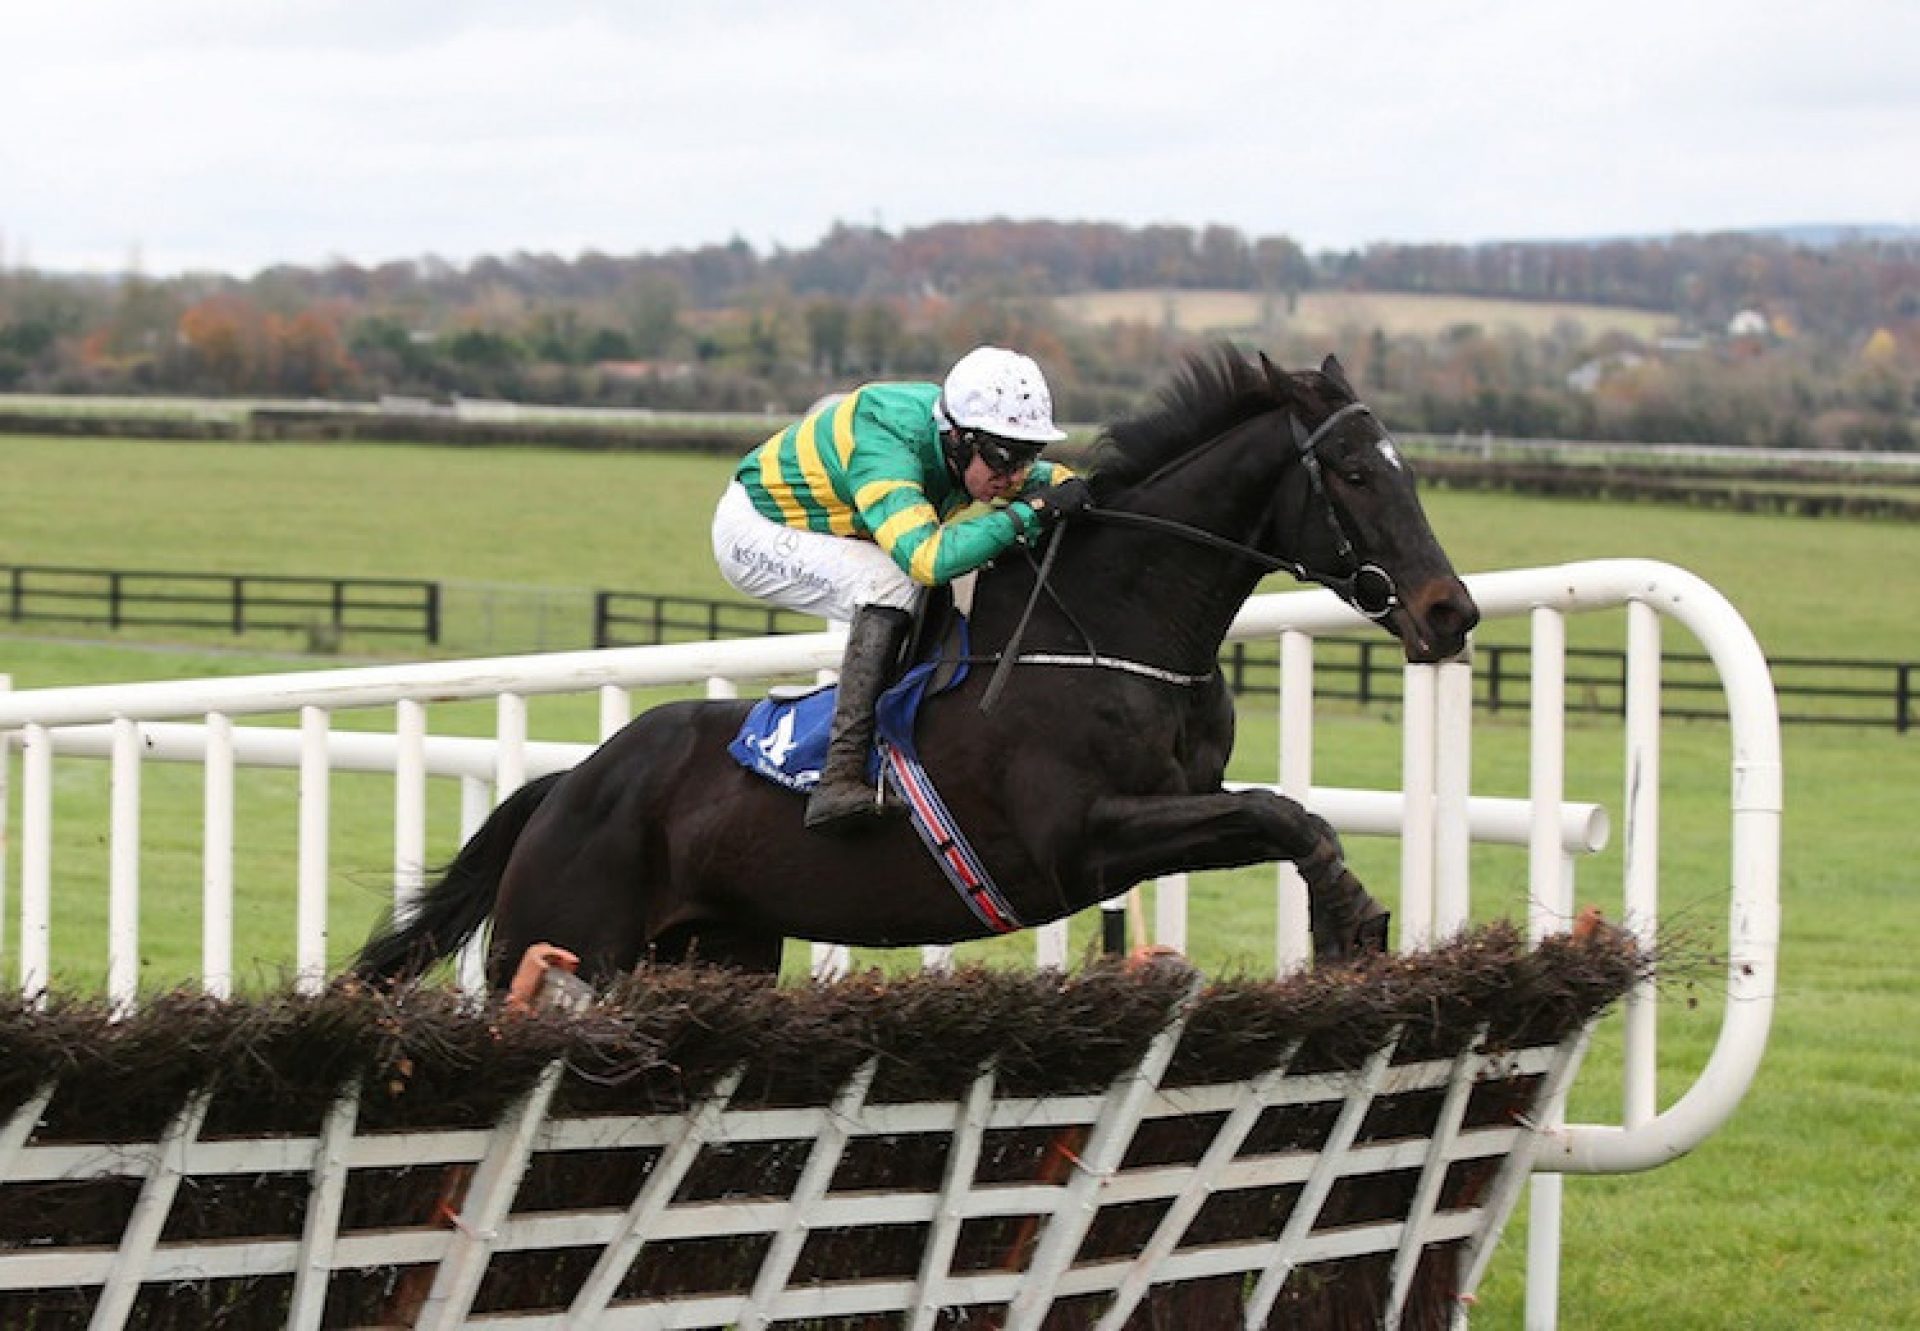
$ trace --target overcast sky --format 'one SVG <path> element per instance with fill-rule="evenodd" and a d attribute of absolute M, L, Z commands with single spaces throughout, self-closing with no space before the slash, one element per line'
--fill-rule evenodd
<path fill-rule="evenodd" d="M 837 220 L 901 229 L 929 222 L 997 217 L 1232 225 L 1251 236 L 1287 234 L 1314 250 L 1398 241 L 1580 237 L 1818 222 L 1920 224 L 1920 4 L 1912 0 L 1408 0 L 1072 0 L 598 3 L 512 0 L 0 0 L 0 263 L 55 269 L 252 272 L 269 264 L 492 254 L 661 251 L 743 238 L 761 252 L 812 245 Z"/>

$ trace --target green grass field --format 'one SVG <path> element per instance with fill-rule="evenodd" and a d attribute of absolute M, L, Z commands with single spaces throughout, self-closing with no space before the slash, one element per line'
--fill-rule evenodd
<path fill-rule="evenodd" d="M 1684 1161 L 1643 1176 L 1569 1182 L 1561 1324 L 1564 1328 L 1874 1328 L 1910 1325 L 1920 1301 L 1920 1119 L 1913 1025 L 1920 1012 L 1920 931 L 1911 808 L 1920 780 L 1914 739 L 1884 730 L 1788 730 L 1783 963 L 1774 1037 L 1757 1085 L 1729 1127 Z M 713 459 L 334 445 L 305 447 L 0 438 L 8 506 L 0 562 L 485 579 L 566 590 L 600 586 L 723 595 L 705 540 L 706 516 L 728 469 Z M 1920 583 L 1904 527 L 1439 493 L 1428 500 L 1435 525 L 1465 572 L 1623 554 L 1669 560 L 1704 576 L 1740 607 L 1772 654 L 1914 658 Z M 1697 960 L 1724 936 L 1728 776 L 1723 726 L 1670 726 L 1663 758 L 1663 895 L 1683 940 L 1662 1011 L 1662 1099 L 1672 1100 L 1706 1056 L 1719 1020 L 1714 969 Z M 143 974 L 156 986 L 190 974 L 198 950 L 198 771 L 153 768 L 143 788 Z M 277 655 L 286 642 L 139 644 L 101 634 L 54 637 L 21 625 L 0 638 L 0 667 L 18 687 L 320 667 Z M 59 975 L 74 986 L 97 984 L 104 950 L 104 766 L 64 759 L 58 766 L 56 949 Z M 239 955 L 252 982 L 275 983 L 290 959 L 294 780 L 290 772 L 248 782 L 243 799 Z M 336 775 L 333 866 L 334 955 L 350 953 L 386 893 L 391 792 L 381 779 Z M 1194 899 L 1195 958 L 1210 969 L 1261 969 L 1271 938 L 1270 874 L 1251 870 L 1199 879 Z M 1332 784 L 1386 784 L 1397 772 L 1400 732 L 1391 714 L 1332 711 L 1317 720 L 1317 779 Z M 1621 756 L 1612 722 L 1575 720 L 1568 766 L 1569 797 L 1619 806 Z M 1503 717 L 1476 731 L 1475 789 L 1524 794 L 1525 721 Z M 1516 1217 L 1474 1317 L 1476 1327 L 1519 1327 L 1524 1217 Z M 1492 848 L 1475 854 L 1476 911 L 1509 914 L 1525 907 L 1525 852 Z M 1570 1116 L 1603 1122 L 1617 1112 L 1617 1032 L 1608 1023 L 1576 1089 Z M 1255 779 L 1273 771 L 1273 715 L 1247 707 L 1234 774 Z M 536 703 L 537 736 L 588 738 L 590 702 Z M 1582 864 L 1578 897 L 1617 911 L 1619 863 L 1613 851 Z M 1365 876 L 1391 889 L 1398 869 L 1393 843 L 1355 841 L 1352 858 Z M 486 709 L 434 707 L 435 731 L 486 731 Z M 436 855 L 453 848 L 454 792 L 435 790 Z M 1020 938 L 968 953 L 998 960 L 1031 955 Z M 1575 634 L 1617 646 L 1617 616 Z M 8 867 L 8 913 L 16 912 L 17 854 Z M 13 919 L 0 966 L 15 973 Z"/>

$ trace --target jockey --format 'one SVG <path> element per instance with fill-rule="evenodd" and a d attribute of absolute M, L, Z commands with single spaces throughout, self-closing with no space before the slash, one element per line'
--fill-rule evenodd
<path fill-rule="evenodd" d="M 921 382 L 874 383 L 823 404 L 746 455 L 717 507 L 712 532 L 718 567 L 734 588 L 775 605 L 849 624 L 827 757 L 805 813 L 808 828 L 845 827 L 884 812 L 879 793 L 865 780 L 876 703 L 906 636 L 921 589 L 947 584 L 1086 505 L 1087 485 L 1061 465 L 1036 459 L 1043 446 L 1066 437 L 1053 423 L 1050 389 L 1035 361 L 1010 350 L 984 345 L 960 358 L 941 385 Z"/>

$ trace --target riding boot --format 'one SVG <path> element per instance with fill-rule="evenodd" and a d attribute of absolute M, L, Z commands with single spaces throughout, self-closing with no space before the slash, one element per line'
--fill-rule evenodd
<path fill-rule="evenodd" d="M 859 608 L 850 627 L 838 683 L 838 690 L 827 753 L 818 783 L 808 801 L 804 824 L 810 829 L 836 831 L 847 830 L 888 811 L 881 787 L 867 780 L 868 759 L 874 742 L 874 707 L 886 683 L 911 621 L 906 610 L 871 604 Z"/>

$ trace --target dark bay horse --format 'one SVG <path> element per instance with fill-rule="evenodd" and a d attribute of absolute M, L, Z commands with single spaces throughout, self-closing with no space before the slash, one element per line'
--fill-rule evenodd
<path fill-rule="evenodd" d="M 1460 651 L 1479 614 L 1428 526 L 1405 463 L 1331 357 L 1316 371 L 1286 372 L 1223 347 L 1191 359 L 1150 411 L 1107 430 L 1090 474 L 1095 508 L 1056 531 L 1045 562 L 1010 553 L 979 574 L 970 615 L 972 651 L 991 657 L 1018 636 L 1017 653 L 1055 659 L 1012 666 L 990 708 L 980 706 L 994 670 L 978 665 L 957 689 L 929 700 L 919 719 L 919 749 L 938 788 L 1022 925 L 1049 923 L 1164 873 L 1292 860 L 1307 881 L 1315 956 L 1325 961 L 1385 945 L 1387 914 L 1345 868 L 1333 829 L 1290 799 L 1269 792 L 1221 789 L 1233 737 L 1232 697 L 1214 664 L 1231 620 L 1264 573 L 1280 567 L 1329 586 L 1399 639 L 1410 661 L 1440 660 Z M 607 978 L 644 960 L 701 960 L 772 972 L 784 938 L 880 946 L 955 942 L 988 934 L 901 817 L 850 839 L 804 830 L 803 798 L 742 770 L 725 752 L 750 702 L 678 702 L 647 710 L 573 769 L 525 785 L 499 807 L 404 918 L 383 925 L 357 959 L 356 973 L 381 980 L 416 974 L 493 919 L 488 976 L 500 988 L 527 945 L 546 940 L 577 953 L 589 978 Z"/>

